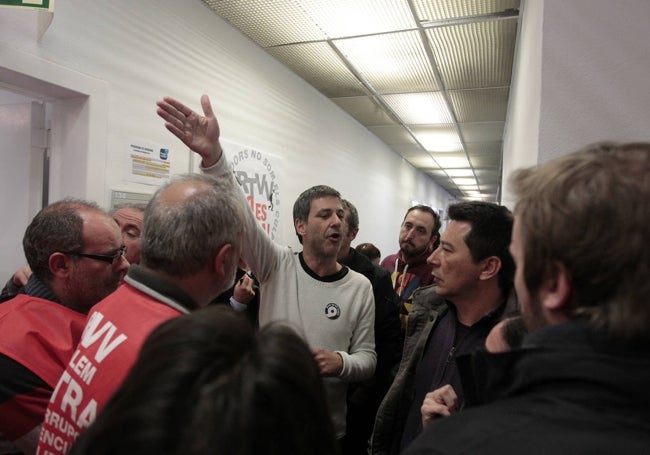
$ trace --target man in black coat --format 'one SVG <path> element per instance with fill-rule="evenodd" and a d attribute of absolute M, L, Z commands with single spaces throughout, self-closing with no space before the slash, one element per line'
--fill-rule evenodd
<path fill-rule="evenodd" d="M 355 238 L 359 230 L 359 218 L 357 208 L 347 200 L 342 200 L 344 210 L 343 239 L 337 258 L 338 262 L 367 277 L 372 285 L 375 302 L 375 348 L 377 355 L 377 364 L 374 376 L 369 380 L 359 383 L 351 384 L 348 392 L 347 433 L 343 447 L 345 455 L 366 454 L 368 442 L 372 430 L 376 412 L 393 379 L 393 371 L 399 362 L 401 347 L 400 327 L 398 307 L 398 297 L 393 288 L 389 271 L 371 262 L 368 258 L 351 247 L 351 243 Z"/>
<path fill-rule="evenodd" d="M 483 354 L 488 371 L 484 395 L 492 402 L 431 423 L 404 453 L 409 455 L 455 453 L 528 454 L 570 453 L 575 454 L 646 454 L 650 446 L 650 281 L 650 244 L 648 237 L 650 214 L 650 143 L 620 144 L 602 143 L 516 173 L 512 181 L 518 199 L 510 249 L 516 263 L 515 287 L 522 306 L 522 314 L 529 332 L 521 349 L 502 354 Z"/>

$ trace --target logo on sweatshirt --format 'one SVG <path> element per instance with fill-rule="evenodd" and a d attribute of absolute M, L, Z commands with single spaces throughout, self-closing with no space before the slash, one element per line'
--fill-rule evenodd
<path fill-rule="evenodd" d="M 341 312 L 339 306 L 334 303 L 330 303 L 326 306 L 325 310 L 325 314 L 328 319 L 334 320 L 339 318 Z"/>

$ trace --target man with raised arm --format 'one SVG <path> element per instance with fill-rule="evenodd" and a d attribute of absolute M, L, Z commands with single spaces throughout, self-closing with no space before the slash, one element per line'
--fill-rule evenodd
<path fill-rule="evenodd" d="M 342 221 L 344 214 L 340 194 L 330 186 L 318 185 L 304 191 L 295 202 L 293 210 L 294 228 L 303 248 L 302 252 L 275 244 L 259 226 L 250 210 L 246 210 L 246 231 L 241 254 L 262 286 L 259 317 L 260 327 L 277 320 L 291 322 L 303 335 L 311 348 L 324 380 L 337 437 L 341 440 L 345 436 L 347 382 L 365 380 L 373 375 L 376 363 L 374 347 L 374 302 L 371 284 L 365 277 L 336 262 L 342 239 Z M 192 150 L 202 157 L 202 171 L 234 186 L 238 185 L 224 156 L 219 141 L 220 130 L 207 95 L 202 95 L 201 102 L 204 115 L 200 115 L 175 99 L 167 97 L 158 102 L 158 115 L 164 119 L 166 128 Z M 244 192 L 239 190 L 241 207 L 249 207 Z"/>

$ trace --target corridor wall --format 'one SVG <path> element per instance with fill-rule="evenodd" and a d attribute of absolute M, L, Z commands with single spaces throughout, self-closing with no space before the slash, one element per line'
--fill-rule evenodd
<path fill-rule="evenodd" d="M 174 156 L 171 172 L 182 173 L 192 169 L 191 155 L 177 139 L 167 132 L 155 112 L 155 101 L 170 94 L 198 110 L 201 93 L 210 95 L 225 140 L 275 156 L 281 164 L 281 230 L 278 240 L 284 244 L 298 246 L 291 218 L 292 203 L 301 191 L 317 183 L 332 185 L 359 208 L 361 224 L 357 242 L 374 242 L 385 256 L 397 250 L 397 234 L 404 212 L 415 201 L 444 209 L 450 201 L 449 194 L 391 150 L 355 120 L 208 9 L 200 0 L 57 0 L 52 22 L 40 41 L 36 40 L 37 18 L 24 11 L 0 9 L 0 85 L 3 69 L 66 89 L 63 100 L 54 94 L 33 94 L 55 102 L 53 128 L 53 172 L 49 199 L 54 200 L 67 196 L 88 197 L 108 206 L 112 190 L 140 193 L 153 193 L 155 187 L 125 179 L 125 159 L 129 143 L 140 140 L 166 146 Z M 68 103 L 65 121 L 57 120 L 56 103 Z M 66 131 L 88 121 L 89 128 L 68 138 Z"/>

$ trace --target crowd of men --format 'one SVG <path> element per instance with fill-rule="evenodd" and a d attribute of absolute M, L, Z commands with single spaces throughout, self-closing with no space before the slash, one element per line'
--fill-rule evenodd
<path fill-rule="evenodd" d="M 0 453 L 46 454 L 149 453 L 197 454 L 218 453 L 392 454 L 471 453 L 646 453 L 650 444 L 650 312 L 648 308 L 650 260 L 650 143 L 599 143 L 514 174 L 512 181 L 518 199 L 514 210 L 489 202 L 458 202 L 447 207 L 448 224 L 442 232 L 440 214 L 423 204 L 408 208 L 398 234 L 399 251 L 377 265 L 352 246 L 361 226 L 357 208 L 332 187 L 317 184 L 301 193 L 293 206 L 293 220 L 301 251 L 276 244 L 258 224 L 220 146 L 220 128 L 207 96 L 201 97 L 202 115 L 172 97 L 159 100 L 157 112 L 168 130 L 201 158 L 201 174 L 179 176 L 157 190 L 146 207 L 127 206 L 108 214 L 92 202 L 68 198 L 43 208 L 26 228 L 23 245 L 27 261 L 6 284 L 0 310 Z M 226 305 L 214 305 L 230 289 Z"/>

